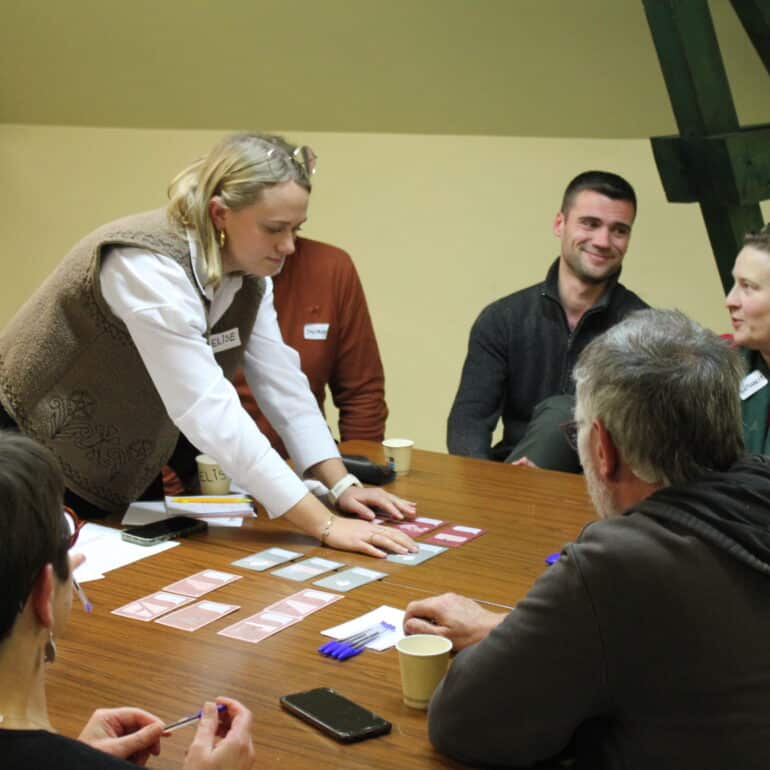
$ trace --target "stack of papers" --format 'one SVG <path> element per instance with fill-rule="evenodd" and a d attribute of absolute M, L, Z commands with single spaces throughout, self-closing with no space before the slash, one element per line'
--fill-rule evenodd
<path fill-rule="evenodd" d="M 175 516 L 184 515 L 203 519 L 211 526 L 225 526 L 238 527 L 242 525 L 244 517 L 256 517 L 249 497 L 238 494 L 214 497 L 206 496 L 190 496 L 166 497 L 164 501 L 144 501 L 131 503 L 120 523 L 124 526 L 139 526 Z"/>

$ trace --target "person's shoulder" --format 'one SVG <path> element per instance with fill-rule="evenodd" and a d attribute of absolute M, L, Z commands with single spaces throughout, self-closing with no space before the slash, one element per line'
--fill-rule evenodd
<path fill-rule="evenodd" d="M 336 246 L 323 242 L 303 237 L 298 237 L 296 241 L 294 254 L 288 260 L 317 261 L 322 260 L 327 264 L 341 265 L 346 265 L 354 263 L 348 252 Z"/>
<path fill-rule="evenodd" d="M 638 295 L 623 284 L 618 282 L 615 287 L 613 292 L 612 301 L 618 308 L 621 312 L 626 313 L 649 308 L 649 304 Z"/>
<path fill-rule="evenodd" d="M 0 730 L 0 750 L 4 756 L 3 768 L 10 770 L 28 770 L 49 767 L 52 755 L 56 757 L 56 769 L 61 770 L 127 770 L 135 765 L 95 749 L 80 741 L 41 730 Z"/>
<path fill-rule="evenodd" d="M 495 316 L 507 316 L 511 314 L 517 314 L 525 310 L 540 297 L 544 290 L 545 285 L 543 281 L 515 291 L 509 294 L 499 298 L 486 305 L 480 313 L 480 317 L 484 315 Z"/>
<path fill-rule="evenodd" d="M 585 527 L 576 541 L 569 546 L 572 554 L 578 561 L 583 572 L 600 573 L 614 572 L 644 574 L 652 562 L 657 570 L 669 558 L 675 558 L 681 549 L 691 547 L 692 534 L 669 525 L 643 513 L 634 511 L 592 522 Z"/>

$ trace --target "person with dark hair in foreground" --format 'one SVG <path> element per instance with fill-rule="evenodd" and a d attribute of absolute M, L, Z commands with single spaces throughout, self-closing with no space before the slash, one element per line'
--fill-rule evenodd
<path fill-rule="evenodd" d="M 447 442 L 449 453 L 537 466 L 550 469 L 579 472 L 576 453 L 564 444 L 558 425 L 571 418 L 574 405 L 572 370 L 580 352 L 591 340 L 632 312 L 648 305 L 618 282 L 622 262 L 628 246 L 637 208 L 635 191 L 624 178 L 609 172 L 587 171 L 574 178 L 567 187 L 552 229 L 561 242 L 560 256 L 551 266 L 543 282 L 501 298 L 484 309 L 472 327 L 460 384 L 448 419 Z M 503 439 L 492 448 L 491 436 L 500 418 L 503 424 Z"/>
<path fill-rule="evenodd" d="M 66 624 L 72 605 L 71 571 L 78 563 L 67 555 L 79 528 L 73 512 L 63 509 L 64 480 L 53 454 L 31 439 L 14 432 L 0 432 L 0 579 L 4 588 L 0 596 L 0 753 L 3 770 L 25 770 L 54 767 L 58 770 L 109 770 L 144 765 L 151 755 L 158 755 L 164 726 L 158 718 L 142 709 L 127 707 L 96 710 L 76 741 L 56 734 L 47 714 L 44 664 L 56 661 L 56 640 Z M 227 698 L 217 698 L 217 704 L 225 707 L 220 714 L 215 703 L 205 703 L 203 714 L 183 765 L 184 770 L 246 770 L 252 766 L 254 754 L 251 737 L 251 713 L 240 702 Z"/>
<path fill-rule="evenodd" d="M 594 770 L 681 770 L 685 768 L 764 770 L 770 766 L 770 601 L 770 459 L 744 455 L 739 387 L 744 370 L 737 350 L 677 311 L 649 310 L 635 313 L 589 344 L 575 368 L 576 408 L 572 429 L 591 498 L 601 519 L 588 525 L 507 615 L 492 613 L 466 598 L 450 595 L 411 602 L 404 617 L 406 633 L 434 633 L 449 637 L 460 652 L 435 694 L 428 710 L 430 739 L 441 752 L 473 765 L 525 766 L 571 752 L 579 767 Z"/>

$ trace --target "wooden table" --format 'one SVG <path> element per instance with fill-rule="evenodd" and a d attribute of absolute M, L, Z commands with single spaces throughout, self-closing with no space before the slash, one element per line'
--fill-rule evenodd
<path fill-rule="evenodd" d="M 167 722 L 197 710 L 203 701 L 221 694 L 238 698 L 254 712 L 255 767 L 288 770 L 356 768 L 443 768 L 460 766 L 434 752 L 426 736 L 426 713 L 406 708 L 401 699 L 397 652 L 367 652 L 345 663 L 319 656 L 320 631 L 383 604 L 404 608 L 411 599 L 451 590 L 489 602 L 514 605 L 544 568 L 543 558 L 577 536 L 582 526 L 594 517 L 580 477 L 415 450 L 410 473 L 387 487 L 395 493 L 418 502 L 418 514 L 487 529 L 483 536 L 414 568 L 322 548 L 312 539 L 265 515 L 241 529 L 215 528 L 163 553 L 109 573 L 104 580 L 85 584 L 95 610 L 87 616 L 75 601 L 69 625 L 60 641 L 58 660 L 48 671 L 49 708 L 54 725 L 64 734 L 74 735 L 98 706 L 138 705 L 151 711 Z M 310 585 L 233 567 L 231 561 L 271 546 L 280 546 L 386 572 L 390 577 L 347 593 L 345 598 L 256 645 L 217 636 L 220 629 Z M 245 577 L 208 595 L 212 600 L 241 605 L 240 611 L 193 633 L 113 616 L 109 611 L 206 567 L 235 572 Z M 353 745 L 341 745 L 279 708 L 278 696 L 319 686 L 331 686 L 394 723 L 392 734 Z M 186 728 L 163 740 L 163 754 L 149 763 L 156 768 L 178 768 L 195 728 Z M 350 441 L 342 450 L 384 461 L 379 445 Z"/>

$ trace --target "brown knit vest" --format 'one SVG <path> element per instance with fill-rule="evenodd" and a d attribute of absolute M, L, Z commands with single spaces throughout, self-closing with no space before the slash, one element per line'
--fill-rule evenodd
<path fill-rule="evenodd" d="M 121 511 L 146 489 L 172 453 L 180 433 L 168 415 L 124 323 L 111 312 L 101 293 L 99 279 L 102 255 L 109 246 L 132 246 L 169 256 L 181 265 L 204 304 L 208 304 L 195 283 L 185 231 L 169 220 L 164 209 L 130 216 L 99 228 L 79 242 L 14 317 L 0 335 L 0 402 L 24 433 L 44 443 L 59 459 L 69 489 L 107 511 Z M 224 316 L 211 328 L 211 334 L 238 327 L 243 346 L 250 336 L 264 289 L 264 279 L 247 276 Z M 242 346 L 215 355 L 226 376 L 231 378 L 243 359 Z"/>

